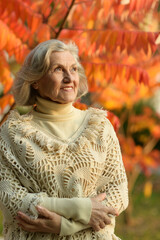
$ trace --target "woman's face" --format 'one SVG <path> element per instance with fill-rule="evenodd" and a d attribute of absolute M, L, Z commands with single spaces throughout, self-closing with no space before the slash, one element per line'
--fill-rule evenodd
<path fill-rule="evenodd" d="M 76 62 L 72 54 L 68 51 L 65 51 L 61 52 L 53 52 L 51 55 L 50 60 L 51 66 L 49 72 L 41 79 L 36 83 L 32 85 L 38 91 L 39 95 L 43 98 L 48 99 L 61 104 L 63 103 L 67 103 L 72 102 L 74 101 L 77 95 L 79 83 L 79 76 Z"/>

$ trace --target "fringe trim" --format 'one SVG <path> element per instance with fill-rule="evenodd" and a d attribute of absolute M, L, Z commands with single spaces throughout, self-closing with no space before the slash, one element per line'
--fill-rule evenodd
<path fill-rule="evenodd" d="M 23 138 L 28 138 L 37 143 L 42 149 L 47 151 L 51 151 L 56 154 L 57 153 L 62 153 L 67 149 L 70 151 L 74 151 L 72 150 L 78 151 L 83 148 L 92 146 L 91 145 L 97 145 L 97 149 L 100 149 L 104 151 L 106 150 L 104 138 L 104 134 L 103 133 L 107 122 L 108 124 L 109 122 L 107 118 L 106 119 L 107 113 L 106 111 L 92 108 L 88 109 L 89 118 L 87 123 L 79 137 L 77 137 L 74 141 L 70 142 L 58 140 L 57 138 L 49 138 L 47 134 L 44 132 L 38 130 L 40 129 L 35 129 L 35 126 L 33 126 L 31 120 L 32 120 L 32 116 L 30 113 L 25 115 L 19 115 L 18 111 L 12 110 L 8 120 L 9 121 L 9 125 L 12 126 L 10 130 L 11 139 L 16 138 L 17 133 L 20 136 L 18 141 L 22 140 L 23 142 Z M 96 140 L 99 139 L 99 141 Z M 96 146 L 95 147 L 96 150 Z"/>

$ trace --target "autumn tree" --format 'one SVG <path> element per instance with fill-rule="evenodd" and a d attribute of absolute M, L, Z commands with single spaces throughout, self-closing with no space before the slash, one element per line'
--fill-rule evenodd
<path fill-rule="evenodd" d="M 160 153 L 158 149 L 160 136 L 159 135 L 159 115 L 147 103 L 151 98 L 160 84 L 157 78 L 160 69 L 159 46 L 160 39 L 158 22 L 159 18 L 159 0 L 62 0 L 0 0 L 0 29 L 1 33 L 0 44 L 0 112 L 1 121 L 5 119 L 6 114 L 13 105 L 14 100 L 10 90 L 15 77 L 15 73 L 19 68 L 27 54 L 39 43 L 53 38 L 65 40 L 72 40 L 78 45 L 80 58 L 82 63 L 85 68 L 89 86 L 89 92 L 86 97 L 82 99 L 83 104 L 79 102 L 75 103 L 77 107 L 85 108 L 86 104 L 96 107 L 102 107 L 117 114 L 118 118 L 110 112 L 107 114 L 117 131 L 120 123 L 120 128 L 119 137 L 122 148 L 125 165 L 128 173 L 130 192 L 139 173 L 143 170 L 146 174 L 150 174 L 150 169 L 159 165 L 158 159 Z M 141 134 L 144 130 L 148 131 L 148 135 Z"/>

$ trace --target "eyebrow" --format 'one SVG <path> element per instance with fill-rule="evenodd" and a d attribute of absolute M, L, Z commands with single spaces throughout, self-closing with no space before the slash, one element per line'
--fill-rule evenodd
<path fill-rule="evenodd" d="M 55 63 L 51 65 L 50 68 L 51 68 L 58 65 L 59 66 L 64 67 L 64 65 L 60 63 Z M 77 66 L 77 63 L 74 63 L 70 66 L 72 67 L 73 66 Z"/>

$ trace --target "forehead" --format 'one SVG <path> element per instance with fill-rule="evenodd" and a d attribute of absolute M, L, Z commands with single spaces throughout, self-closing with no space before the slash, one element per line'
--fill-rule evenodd
<path fill-rule="evenodd" d="M 76 61 L 73 55 L 68 51 L 64 51 L 60 52 L 52 52 L 52 53 L 50 57 L 50 61 L 51 65 L 56 64 L 68 65 L 69 63 L 69 65 L 76 64 Z"/>

